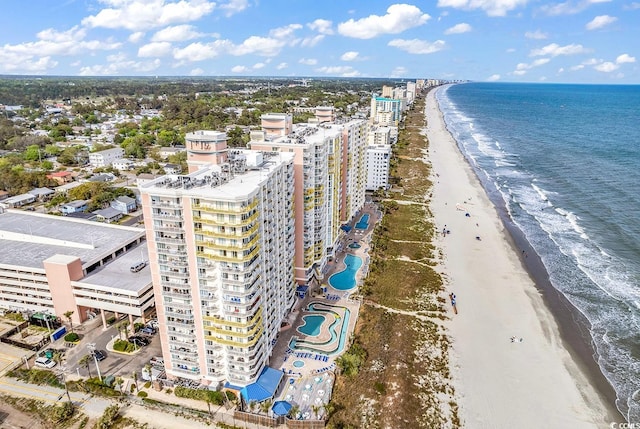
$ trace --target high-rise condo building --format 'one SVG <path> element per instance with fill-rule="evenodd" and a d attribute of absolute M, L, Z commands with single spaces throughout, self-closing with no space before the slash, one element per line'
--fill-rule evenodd
<path fill-rule="evenodd" d="M 354 120 L 345 123 L 337 124 L 333 123 L 297 124 L 292 133 L 281 137 L 271 137 L 265 128 L 262 133 L 253 132 L 250 144 L 252 149 L 290 153 L 294 154 L 295 184 L 296 253 L 295 260 L 295 274 L 297 283 L 304 284 L 318 279 L 333 251 L 333 247 L 339 236 L 341 224 L 351 219 L 365 203 L 366 168 L 365 153 L 367 141 L 367 122 L 363 120 Z"/>
<path fill-rule="evenodd" d="M 255 381 L 268 362 L 282 320 L 286 317 L 294 302 L 296 285 L 293 268 L 295 230 L 293 204 L 294 182 L 293 154 L 227 149 L 225 133 L 198 131 L 186 135 L 189 169 L 188 175 L 167 175 L 139 186 L 142 199 L 151 271 L 167 375 L 188 378 L 215 385 L 224 382 L 239 386 L 245 386 Z"/>

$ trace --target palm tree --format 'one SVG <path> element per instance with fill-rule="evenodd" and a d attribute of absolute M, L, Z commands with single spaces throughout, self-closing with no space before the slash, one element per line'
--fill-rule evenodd
<path fill-rule="evenodd" d="M 152 367 L 152 365 L 148 363 L 144 366 L 144 371 L 149 374 L 149 376 L 151 380 L 151 382 L 153 382 Z"/>
<path fill-rule="evenodd" d="M 122 392 L 122 387 L 124 383 L 124 379 L 121 377 L 116 377 L 114 384 L 118 389 L 119 390 Z"/>
<path fill-rule="evenodd" d="M 260 410 L 267 415 L 268 415 L 269 411 L 270 410 L 272 405 L 272 401 L 271 399 L 267 399 L 267 400 L 260 403 Z"/>
<path fill-rule="evenodd" d="M 70 332 L 73 332 L 72 316 L 74 313 L 74 311 L 73 311 L 69 310 L 71 311 L 66 311 L 64 314 L 65 317 L 68 321 L 70 325 Z"/>
<path fill-rule="evenodd" d="M 331 403 L 327 403 L 322 406 L 325 412 L 325 419 L 327 419 L 331 413 L 335 410 L 334 405 Z"/>
<path fill-rule="evenodd" d="M 89 376 L 90 379 L 91 377 L 90 367 L 91 355 L 87 354 L 88 355 L 84 355 L 78 362 L 79 364 L 84 365 L 87 369 Z"/>
<path fill-rule="evenodd" d="M 134 371 L 132 374 L 132 377 L 134 381 L 134 384 L 136 388 L 136 392 L 139 393 L 139 390 L 137 381 L 138 379 L 137 372 Z"/>
<path fill-rule="evenodd" d="M 255 408 L 257 404 L 255 400 L 251 400 L 248 405 L 250 412 L 253 413 Z"/>
<path fill-rule="evenodd" d="M 319 412 L 321 408 L 321 406 L 314 404 L 311 407 L 311 408 L 315 415 L 316 419 L 317 420 L 318 420 Z"/>
<path fill-rule="evenodd" d="M 292 419 L 297 419 L 297 417 L 300 411 L 300 407 L 297 405 L 293 405 L 295 406 L 292 406 L 288 413 L 288 416 Z"/>

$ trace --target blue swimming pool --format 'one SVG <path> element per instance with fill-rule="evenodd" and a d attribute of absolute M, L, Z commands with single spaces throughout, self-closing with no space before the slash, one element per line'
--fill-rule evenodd
<path fill-rule="evenodd" d="M 349 325 L 350 313 L 349 309 L 343 307 L 332 307 L 334 308 L 340 308 L 344 309 L 344 317 L 341 318 L 337 312 L 330 309 L 332 306 L 326 306 L 323 304 L 310 303 L 307 311 L 316 312 L 332 313 L 336 316 L 336 320 L 328 327 L 331 337 L 328 341 L 320 343 L 309 340 L 296 339 L 295 337 L 290 340 L 289 347 L 293 350 L 301 350 L 330 355 L 340 354 L 344 349 L 347 338 L 347 333 Z M 328 350 L 325 348 L 318 348 L 319 345 L 325 346 L 331 344 L 332 348 Z"/>
<path fill-rule="evenodd" d="M 356 249 L 360 248 L 362 246 L 358 243 L 354 243 L 356 242 L 349 244 L 349 246 L 348 247 Z"/>
<path fill-rule="evenodd" d="M 293 366 L 297 368 L 300 368 L 304 366 L 304 361 L 298 360 L 297 360 L 293 362 Z"/>
<path fill-rule="evenodd" d="M 370 215 L 367 213 L 368 214 L 363 214 L 360 219 L 355 226 L 356 229 L 364 230 L 368 228 L 368 224 Z"/>
<path fill-rule="evenodd" d="M 349 254 L 345 258 L 346 268 L 343 270 L 330 276 L 329 283 L 334 289 L 341 290 L 349 290 L 355 287 L 356 283 L 356 275 L 358 270 L 362 265 L 362 258 Z"/>
<path fill-rule="evenodd" d="M 298 331 L 308 336 L 317 336 L 320 332 L 320 328 L 322 324 L 325 320 L 325 316 L 321 315 L 307 315 L 302 317 L 305 324 L 297 328 Z"/>

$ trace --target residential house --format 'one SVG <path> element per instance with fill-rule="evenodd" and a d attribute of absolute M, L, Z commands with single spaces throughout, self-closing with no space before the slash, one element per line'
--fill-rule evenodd
<path fill-rule="evenodd" d="M 67 215 L 71 213 L 82 212 L 86 211 L 88 203 L 88 200 L 75 200 L 61 206 L 60 211 L 64 214 L 62 215 Z"/>
<path fill-rule="evenodd" d="M 27 204 L 33 203 L 36 199 L 36 197 L 29 193 L 18 195 L 11 197 L 7 198 L 3 200 L 2 205 L 6 208 L 14 208 L 21 207 Z"/>
<path fill-rule="evenodd" d="M 67 183 L 69 183 L 73 181 L 73 177 L 71 172 L 67 171 L 57 171 L 59 172 L 54 172 L 49 174 L 46 176 L 48 179 L 55 180 L 58 184 L 63 185 Z"/>
<path fill-rule="evenodd" d="M 167 163 L 169 164 L 165 164 L 163 168 L 166 174 L 180 174 L 182 170 L 180 165 L 179 164 L 175 164 Z"/>
<path fill-rule="evenodd" d="M 112 223 L 116 222 L 124 216 L 123 213 L 118 210 L 111 207 L 106 208 L 98 210 L 91 212 L 96 215 L 98 222 Z"/>
<path fill-rule="evenodd" d="M 43 201 L 48 199 L 52 197 L 55 193 L 55 191 L 51 189 L 45 187 L 43 188 L 35 188 L 29 191 L 29 194 L 33 195 L 39 201 Z"/>
<path fill-rule="evenodd" d="M 123 214 L 127 214 L 136 210 L 137 206 L 136 200 L 132 198 L 125 196 L 120 196 L 110 203 L 110 207 L 114 209 Z"/>

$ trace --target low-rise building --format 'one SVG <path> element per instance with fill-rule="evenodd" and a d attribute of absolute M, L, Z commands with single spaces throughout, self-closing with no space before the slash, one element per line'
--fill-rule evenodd
<path fill-rule="evenodd" d="M 106 312 L 113 312 L 116 316 L 127 314 L 132 326 L 134 317 L 143 317 L 154 304 L 151 276 L 148 267 L 132 274 L 130 267 L 148 259 L 144 238 L 145 231 L 135 228 L 14 210 L 8 210 L 0 214 L 0 281 L 0 308 L 30 315 L 37 312 L 53 315 L 65 320 L 64 313 L 73 310 L 72 319 L 74 325 L 101 313 L 103 323 L 106 328 Z"/>
<path fill-rule="evenodd" d="M 136 200 L 130 197 L 124 196 L 120 196 L 110 203 L 111 208 L 116 210 L 123 214 L 127 214 L 132 212 L 136 210 L 137 206 Z"/>
<path fill-rule="evenodd" d="M 89 162 L 92 167 L 96 168 L 109 166 L 116 160 L 124 157 L 124 149 L 119 147 L 114 148 L 92 153 L 89 154 Z"/>
<path fill-rule="evenodd" d="M 60 206 L 60 210 L 63 215 L 67 215 L 73 213 L 86 211 L 88 206 L 88 201 L 84 200 L 75 200 Z"/>

